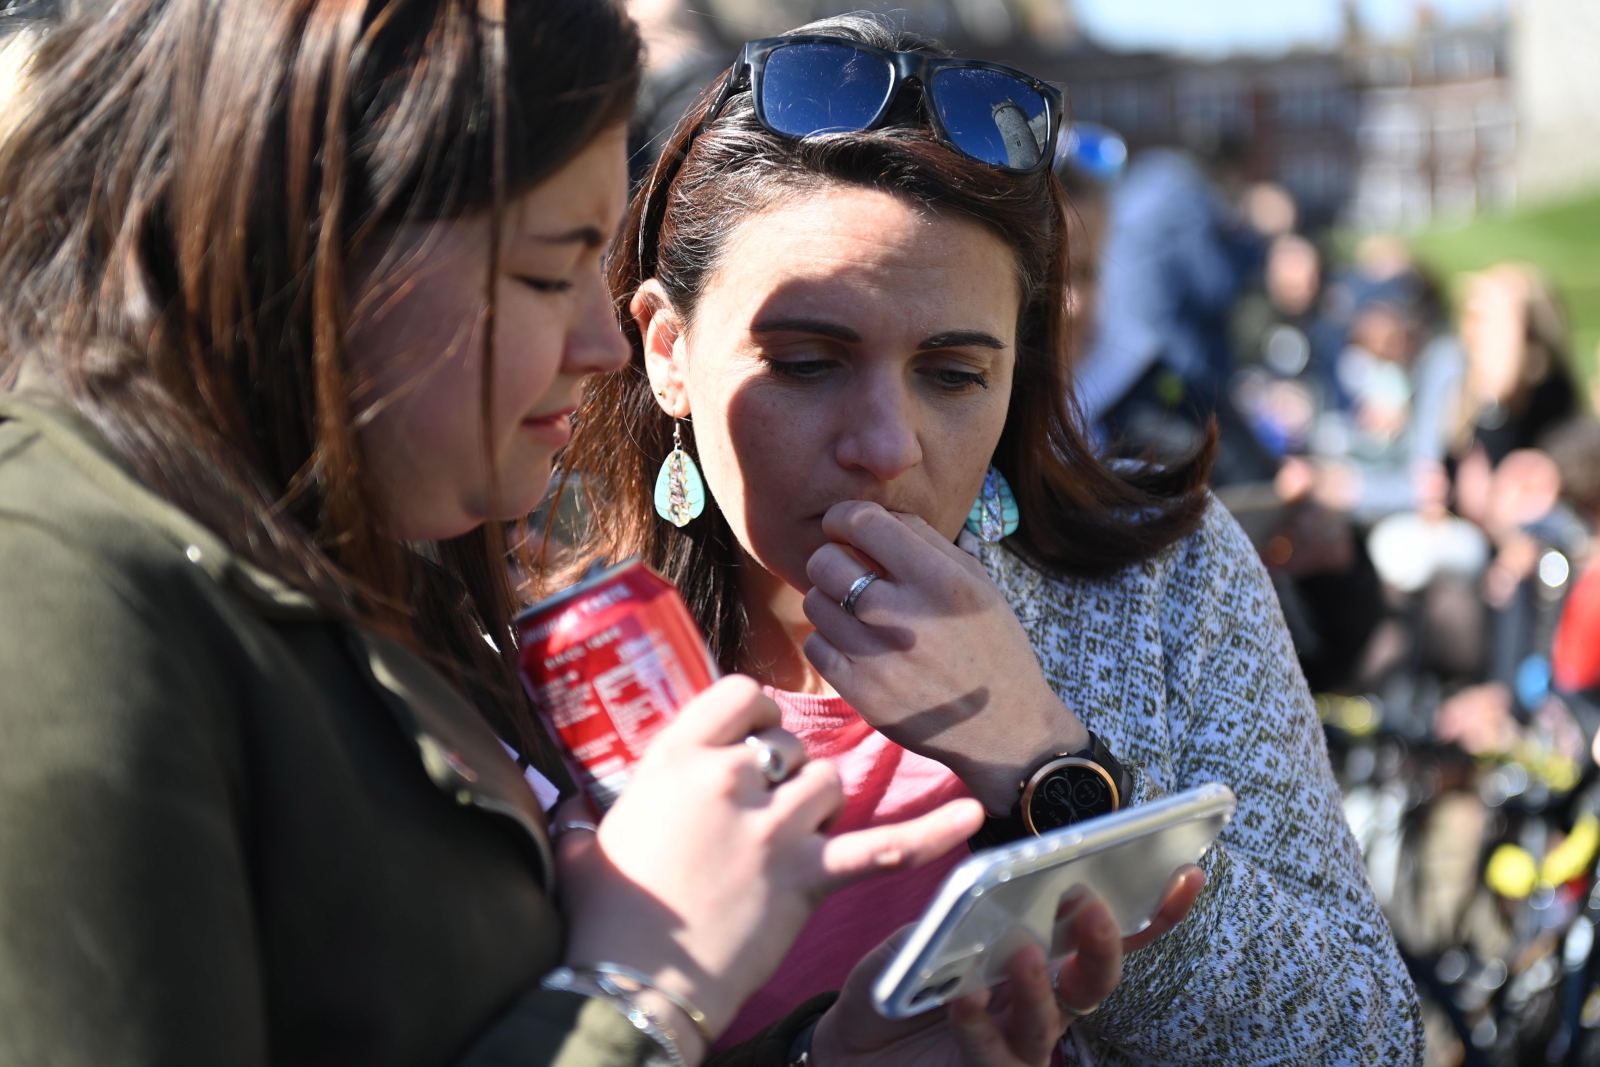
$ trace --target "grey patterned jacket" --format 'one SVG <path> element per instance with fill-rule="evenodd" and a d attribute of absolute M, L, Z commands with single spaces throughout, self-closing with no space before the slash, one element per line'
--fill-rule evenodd
<path fill-rule="evenodd" d="M 968 542 L 1018 613 L 1051 686 L 1134 774 L 1136 804 L 1209 781 L 1226 782 L 1238 796 L 1239 810 L 1203 863 L 1209 880 L 1190 918 L 1175 931 L 1126 959 L 1123 982 L 1096 1013 L 1076 1025 L 1063 1046 L 1068 1062 L 1097 1067 L 1137 1064 L 1227 1065 L 1411 1065 L 1423 1062 L 1422 1026 L 1417 995 L 1367 881 L 1328 761 L 1324 738 L 1268 577 L 1242 531 L 1222 507 L 1214 502 L 1199 531 L 1148 562 L 1101 580 L 1045 578 L 1003 547 Z"/>

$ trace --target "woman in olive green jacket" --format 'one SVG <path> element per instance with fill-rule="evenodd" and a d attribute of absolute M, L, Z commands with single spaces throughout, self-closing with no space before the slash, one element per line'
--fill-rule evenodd
<path fill-rule="evenodd" d="M 606 0 L 122 0 L 99 19 L 55 31 L 31 72 L 30 106 L 0 152 L 0 1064 L 626 1064 L 695 1061 L 782 957 L 816 902 L 834 885 L 938 856 L 977 827 L 978 806 L 961 801 L 912 823 L 825 838 L 841 794 L 833 768 L 817 763 L 772 787 L 743 738 L 777 728 L 777 710 L 748 679 L 727 679 L 691 704 L 639 765 L 631 788 L 594 831 L 570 831 L 556 856 L 530 776 L 571 790 L 516 682 L 504 525 L 540 500 L 583 378 L 627 359 L 599 262 L 626 200 L 623 126 L 638 77 L 638 42 L 628 18 Z M 1042 958 L 1018 954 L 1011 1009 L 991 1017 L 982 994 L 910 1031 L 875 1020 L 852 993 L 838 1007 L 859 1039 L 849 1063 L 897 1064 L 912 1037 L 942 1062 L 1039 1063 L 1056 1012 Z M 1115 983 L 1112 935 L 1086 914 L 1072 999 L 1093 1003 Z M 741 1062 L 788 1062 L 827 997 L 731 1055 Z"/>

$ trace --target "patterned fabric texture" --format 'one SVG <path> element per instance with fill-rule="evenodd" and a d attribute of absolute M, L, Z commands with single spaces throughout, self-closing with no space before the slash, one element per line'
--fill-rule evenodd
<path fill-rule="evenodd" d="M 1068 1063 L 1098 1067 L 1125 1065 L 1412 1065 L 1424 1059 L 1419 1000 L 1366 878 L 1358 849 L 1347 827 L 1320 725 L 1268 576 L 1239 527 L 1220 505 L 1213 504 L 1200 530 L 1154 559 L 1106 579 L 1049 580 L 1000 545 L 970 544 L 1019 615 L 1051 686 L 1134 774 L 1136 804 L 1214 780 L 1228 784 L 1238 796 L 1238 812 L 1203 862 L 1209 881 L 1190 918 L 1175 931 L 1126 959 L 1123 982 L 1098 1011 L 1075 1026 L 1062 1046 Z"/>

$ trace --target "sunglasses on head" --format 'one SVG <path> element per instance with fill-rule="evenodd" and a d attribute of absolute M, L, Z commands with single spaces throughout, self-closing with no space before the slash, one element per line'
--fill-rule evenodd
<path fill-rule="evenodd" d="M 927 120 L 935 136 L 947 146 L 981 162 L 1012 172 L 1033 172 L 1051 164 L 1064 106 L 1060 90 L 1014 68 L 989 62 L 892 51 L 838 37 L 819 35 L 799 35 L 748 41 L 703 122 L 713 121 L 732 94 L 749 89 L 760 125 L 775 134 L 799 139 L 826 134 L 871 130 L 887 123 L 894 99 L 906 82 L 915 80 L 922 94 Z"/>

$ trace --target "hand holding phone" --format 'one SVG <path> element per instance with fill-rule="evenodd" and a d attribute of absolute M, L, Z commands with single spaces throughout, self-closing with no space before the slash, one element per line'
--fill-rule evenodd
<path fill-rule="evenodd" d="M 952 871 L 903 946 L 882 972 L 874 987 L 874 1003 L 886 1018 L 905 1019 L 1007 979 L 1006 966 L 1019 950 L 1031 945 L 1043 950 L 1051 963 L 1066 958 L 1074 949 L 1074 894 L 1089 893 L 1106 904 L 1122 936 L 1133 936 L 1150 927 L 1169 895 L 1174 874 L 1199 860 L 1236 809 L 1234 794 L 1221 783 L 1210 783 L 1180 794 L 976 854 Z"/>
<path fill-rule="evenodd" d="M 1092 1006 L 1105 998 L 1120 982 L 1123 956 L 1155 940 L 1186 918 L 1204 884 L 1205 875 L 1193 866 L 1181 869 L 1151 925 L 1132 938 L 1122 938 L 1110 909 L 1098 899 L 1084 900 L 1067 919 L 1077 948 L 1061 965 L 1048 966 L 1042 949 L 1028 944 L 1006 963 L 1006 984 L 994 989 L 982 989 L 951 1001 L 946 1007 L 903 1019 L 886 1019 L 873 1006 L 873 982 L 914 931 L 914 926 L 904 927 L 860 962 L 847 980 L 839 998 L 818 1023 L 812 1041 L 813 1062 L 833 1067 L 901 1067 L 912 1062 L 920 1067 L 1046 1067 L 1062 1034 L 1077 1018 L 1065 1005 Z"/>

